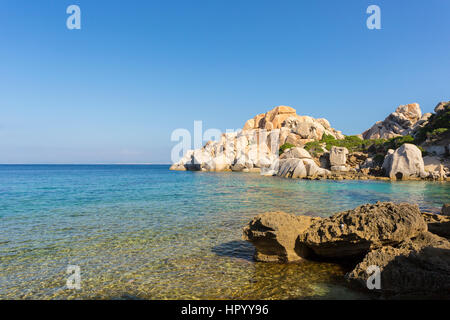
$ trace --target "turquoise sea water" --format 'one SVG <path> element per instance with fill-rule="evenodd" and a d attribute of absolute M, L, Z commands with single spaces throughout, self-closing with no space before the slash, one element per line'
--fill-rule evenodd
<path fill-rule="evenodd" d="M 122 298 L 153 299 L 221 299 L 356 298 L 365 296 L 348 288 L 342 278 L 346 270 L 332 263 L 270 264 L 253 262 L 253 247 L 241 239 L 242 227 L 256 214 L 268 211 L 277 211 L 326 217 L 335 212 L 353 208 L 364 203 L 389 200 L 416 203 L 423 209 L 438 212 L 444 202 L 450 202 L 450 184 L 435 182 L 320 181 L 294 180 L 240 173 L 173 172 L 163 165 L 0 165 L 0 299 L 58 299 L 83 298 L 118 299 Z M 81 290 L 67 289 L 67 265 L 78 265 L 81 271 Z"/>

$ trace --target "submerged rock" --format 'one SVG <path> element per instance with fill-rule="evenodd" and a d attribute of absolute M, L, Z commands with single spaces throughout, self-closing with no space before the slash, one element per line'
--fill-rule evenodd
<path fill-rule="evenodd" d="M 243 239 L 251 242 L 256 248 L 255 258 L 257 261 L 288 262 L 297 261 L 303 258 L 294 251 L 295 244 L 299 234 L 308 228 L 312 222 L 321 219 L 305 216 L 296 216 L 281 212 L 271 212 L 257 215 L 243 230 Z"/>
<path fill-rule="evenodd" d="M 391 202 L 379 202 L 375 204 L 368 204 L 360 206 L 354 209 L 335 214 L 329 218 L 323 219 L 316 222 L 299 237 L 299 244 L 312 249 L 315 254 L 322 257 L 339 258 L 349 257 L 361 255 L 366 253 L 370 250 L 387 245 L 397 244 L 405 240 L 415 236 L 427 230 L 427 226 L 417 205 L 413 205 L 405 203 L 396 204 Z"/>

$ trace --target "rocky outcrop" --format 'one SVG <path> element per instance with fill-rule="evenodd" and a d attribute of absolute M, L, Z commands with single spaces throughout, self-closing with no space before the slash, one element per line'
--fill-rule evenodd
<path fill-rule="evenodd" d="M 287 106 L 278 106 L 264 114 L 260 114 L 249 120 L 244 125 L 243 130 L 262 129 L 269 130 L 285 128 L 290 130 L 286 136 L 286 140 L 280 143 L 282 144 L 286 141 L 295 145 L 302 145 L 312 140 L 320 140 L 324 134 L 331 135 L 337 139 L 343 139 L 344 137 L 341 132 L 331 128 L 331 127 L 327 119 L 315 119 L 311 117 L 297 115 L 296 110 Z"/>
<path fill-rule="evenodd" d="M 280 146 L 285 143 L 289 143 L 295 146 L 302 146 L 307 142 L 319 139 L 325 134 L 331 135 L 338 139 L 345 137 L 338 131 L 332 128 L 326 119 L 316 119 L 306 116 L 297 115 L 295 109 L 285 106 L 279 106 L 264 114 L 260 114 L 246 122 L 243 130 L 235 132 L 222 134 L 220 141 L 208 141 L 201 149 L 190 150 L 176 163 L 171 166 L 171 170 L 219 171 L 239 171 L 248 172 L 261 171 L 265 174 L 278 174 L 278 154 Z M 284 155 L 282 159 L 293 158 L 303 159 L 312 157 L 303 149 L 293 149 Z M 308 170 L 309 162 L 303 160 L 303 164 Z M 320 168 L 313 167 L 310 171 L 321 171 Z"/>
<path fill-rule="evenodd" d="M 296 216 L 281 212 L 271 212 L 258 215 L 243 229 L 243 239 L 252 243 L 256 247 L 255 258 L 258 261 L 273 262 L 291 262 L 303 259 L 295 251 L 295 245 L 298 235 L 308 228 L 312 222 L 321 219 L 307 216 Z"/>
<path fill-rule="evenodd" d="M 395 137 L 409 134 L 416 130 L 417 125 L 421 124 L 420 121 L 424 122 L 431 115 L 427 114 L 422 120 L 421 110 L 418 103 L 412 103 L 414 104 L 402 105 L 400 106 L 383 121 L 378 121 L 369 129 L 362 134 L 364 139 L 389 139 Z"/>
<path fill-rule="evenodd" d="M 385 293 L 400 294 L 422 296 L 426 296 L 430 297 L 430 294 L 435 294 L 439 297 L 450 296 L 450 242 L 445 239 L 428 232 L 424 232 L 409 240 L 405 241 L 396 247 L 390 246 L 383 247 L 369 252 L 365 257 L 346 277 L 350 281 L 359 284 L 362 288 L 367 288 L 367 281 L 370 275 L 368 272 L 370 266 L 377 266 L 381 272 L 380 290 Z"/>
<path fill-rule="evenodd" d="M 446 216 L 420 212 L 417 206 L 405 203 L 377 202 L 379 203 L 362 205 L 354 209 L 338 213 L 328 218 L 314 218 L 307 216 L 296 216 L 280 212 L 257 215 L 244 229 L 244 239 L 253 243 L 256 249 L 255 258 L 259 261 L 293 262 L 303 259 L 315 259 L 332 258 L 336 261 L 354 262 L 354 269 L 346 275 L 347 280 L 361 288 L 368 289 L 367 281 L 374 271 L 372 267 L 378 268 L 381 272 L 381 287 L 378 291 L 384 294 L 417 295 L 438 294 L 438 297 L 446 296 L 450 297 L 450 242 L 446 239 L 450 234 L 450 217 Z"/>
<path fill-rule="evenodd" d="M 384 160 L 382 167 L 385 171 L 386 175 L 392 179 L 405 180 L 410 178 L 419 177 L 424 178 L 429 175 L 424 168 L 424 164 L 421 150 L 416 146 L 412 144 L 405 143 L 396 150 L 389 150 Z"/>
<path fill-rule="evenodd" d="M 426 231 L 427 227 L 419 209 L 416 205 L 412 205 L 405 203 L 397 204 L 389 202 L 381 203 L 379 202 L 375 204 L 368 204 L 360 206 L 354 209 L 335 214 L 329 218 L 321 220 L 315 223 L 305 232 L 299 238 L 299 243 L 313 250 L 315 254 L 322 257 L 339 258 L 356 256 L 364 254 L 371 250 L 387 245 L 397 244 L 404 240 L 415 236 L 422 232 Z"/>

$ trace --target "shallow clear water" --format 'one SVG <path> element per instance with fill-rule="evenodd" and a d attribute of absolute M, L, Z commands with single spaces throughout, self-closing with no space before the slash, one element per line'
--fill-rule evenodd
<path fill-rule="evenodd" d="M 363 203 L 390 200 L 417 203 L 424 210 L 439 211 L 442 203 L 450 202 L 450 184 L 435 182 L 320 181 L 293 180 L 242 173 L 169 172 L 168 166 L 83 165 L 0 165 L 0 299 L 136 298 L 149 299 L 234 299 L 365 298 L 361 294 L 347 288 L 342 278 L 346 270 L 334 264 L 309 262 L 285 265 L 253 262 L 253 247 L 240 239 L 242 227 L 256 214 L 268 211 L 278 211 L 326 217 L 335 212 L 353 208 Z M 78 265 L 81 270 L 81 290 L 66 288 L 66 270 L 68 265 Z"/>

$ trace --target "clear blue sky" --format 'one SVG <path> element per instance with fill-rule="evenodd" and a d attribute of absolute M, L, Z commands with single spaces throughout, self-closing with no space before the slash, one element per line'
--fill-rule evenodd
<path fill-rule="evenodd" d="M 193 129 L 193 120 L 203 120 L 203 128 L 241 128 L 247 119 L 281 104 L 295 107 L 299 114 L 327 118 L 333 126 L 347 134 L 361 133 L 377 120 L 382 120 L 400 104 L 418 102 L 424 112 L 430 112 L 440 100 L 450 100 L 450 27 L 448 20 L 450 1 L 439 0 L 407 1 L 352 0 L 338 1 L 269 1 L 257 0 L 127 1 L 3 0 L 0 4 L 0 163 L 169 163 L 171 147 L 170 134 L 176 128 Z M 366 9 L 371 3 L 381 6 L 382 30 L 367 30 L 366 25 Z M 66 29 L 66 8 L 73 3 L 79 5 L 82 12 L 82 30 Z"/>

